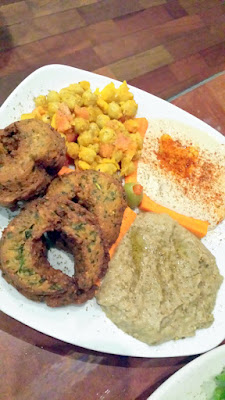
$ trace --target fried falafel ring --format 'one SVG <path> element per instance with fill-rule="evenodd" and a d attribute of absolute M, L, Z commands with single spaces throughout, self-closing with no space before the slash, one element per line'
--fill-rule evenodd
<path fill-rule="evenodd" d="M 85 170 L 87 171 L 74 172 L 58 177 L 52 182 L 48 188 L 47 195 L 49 197 L 62 194 L 76 201 L 94 214 L 97 222 L 101 229 L 107 249 L 109 249 L 116 240 L 119 234 L 124 211 L 127 205 L 125 198 L 125 193 L 120 180 L 104 173 L 92 170 Z"/>
<path fill-rule="evenodd" d="M 66 158 L 66 151 L 65 140 L 49 125 L 39 120 L 31 119 L 16 122 L 12 124 L 0 131 L 0 205 L 7 206 L 13 206 L 18 200 L 27 200 L 43 192 L 60 169 L 65 164 Z"/>
<path fill-rule="evenodd" d="M 32 201 L 19 215 L 12 220 L 4 231 L 0 244 L 0 265 L 4 278 L 26 297 L 38 301 L 45 301 L 47 305 L 54 307 L 74 303 L 82 303 L 93 297 L 97 288 L 96 284 L 104 275 L 106 271 L 109 257 L 105 247 L 100 228 L 95 224 L 95 220 L 91 213 L 81 206 L 71 201 L 64 196 L 59 196 L 55 198 L 44 198 Z M 47 232 L 59 232 L 74 256 L 75 262 L 75 275 L 70 277 L 59 270 L 55 270 L 49 263 L 46 256 L 47 252 L 43 235 Z"/>

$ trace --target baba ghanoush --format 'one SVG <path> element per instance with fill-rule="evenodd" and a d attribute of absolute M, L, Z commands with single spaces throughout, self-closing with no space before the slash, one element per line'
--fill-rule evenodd
<path fill-rule="evenodd" d="M 199 239 L 166 214 L 140 213 L 118 247 L 114 256 L 110 262 L 108 271 L 97 295 L 97 300 L 106 314 L 119 328 L 136 338 L 149 344 L 155 344 L 174 339 L 178 339 L 194 335 L 197 329 L 210 327 L 214 319 L 213 312 L 218 291 L 223 279 L 216 264 L 215 258 Z"/>

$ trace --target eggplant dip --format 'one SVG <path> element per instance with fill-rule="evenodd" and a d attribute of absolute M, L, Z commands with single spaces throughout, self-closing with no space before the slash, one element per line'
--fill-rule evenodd
<path fill-rule="evenodd" d="M 97 294 L 97 300 L 108 317 L 122 330 L 140 340 L 149 344 L 155 344 L 174 339 L 178 339 L 194 335 L 197 329 L 209 327 L 213 321 L 213 311 L 218 291 L 223 279 L 216 264 L 215 258 L 199 239 L 166 214 L 140 213 L 123 239 L 109 265 L 109 269 Z"/>

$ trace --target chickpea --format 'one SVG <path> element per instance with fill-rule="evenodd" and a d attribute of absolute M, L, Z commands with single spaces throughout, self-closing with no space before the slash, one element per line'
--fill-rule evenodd
<path fill-rule="evenodd" d="M 116 133 L 117 135 L 120 132 L 125 132 L 123 133 L 127 132 L 125 127 L 124 126 L 121 122 L 116 120 L 116 119 L 112 120 L 111 119 L 108 123 L 107 121 L 107 126 L 113 129 Z"/>
<path fill-rule="evenodd" d="M 73 95 L 75 100 L 73 101 L 75 101 L 75 105 L 79 105 L 77 106 L 81 107 L 83 106 L 83 101 L 82 97 L 78 94 L 75 94 Z"/>
<path fill-rule="evenodd" d="M 95 106 L 88 106 L 87 109 L 88 109 L 89 117 L 89 121 L 91 122 L 95 122 L 98 115 L 102 114 L 102 112 L 99 107 Z"/>
<path fill-rule="evenodd" d="M 114 150 L 113 155 L 113 157 L 118 164 L 122 159 L 123 157 L 123 153 L 122 150 Z"/>
<path fill-rule="evenodd" d="M 98 143 L 96 143 L 88 145 L 88 147 L 93 149 L 96 153 L 97 155 L 99 152 L 99 147 L 100 147 Z"/>
<path fill-rule="evenodd" d="M 78 157 L 79 151 L 79 147 L 77 143 L 71 142 L 67 142 L 66 145 L 68 155 L 72 158 L 75 159 Z"/>
<path fill-rule="evenodd" d="M 47 96 L 47 100 L 48 104 L 50 102 L 59 102 L 60 100 L 60 96 L 57 92 L 52 90 L 51 92 L 50 90 Z"/>
<path fill-rule="evenodd" d="M 100 142 L 105 143 L 111 143 L 115 141 L 116 135 L 114 130 L 108 127 L 104 127 L 100 130 L 99 134 L 99 138 Z"/>
<path fill-rule="evenodd" d="M 75 129 L 76 133 L 80 134 L 81 133 L 89 129 L 89 122 L 86 120 L 82 118 L 77 117 L 77 118 L 74 119 L 71 123 L 71 125 L 73 125 Z"/>
<path fill-rule="evenodd" d="M 130 137 L 134 142 L 137 146 L 137 149 L 140 150 L 142 149 L 143 145 L 143 139 L 140 134 L 139 132 L 138 132 L 134 134 L 130 134 Z"/>
<path fill-rule="evenodd" d="M 58 102 L 50 102 L 48 105 L 48 112 L 51 117 L 53 114 L 55 114 L 59 107 L 60 103 Z"/>
<path fill-rule="evenodd" d="M 89 126 L 89 131 L 91 131 L 94 136 L 97 136 L 99 134 L 100 130 L 98 126 L 95 122 L 91 122 Z"/>
<path fill-rule="evenodd" d="M 110 122 L 110 117 L 107 115 L 101 114 L 97 116 L 96 121 L 97 124 L 100 129 L 104 127 L 107 123 L 109 120 Z"/>
<path fill-rule="evenodd" d="M 69 94 L 65 94 L 61 96 L 62 101 L 68 106 L 71 111 L 73 111 L 74 108 L 76 103 L 75 101 L 75 97 L 73 95 Z"/>
<path fill-rule="evenodd" d="M 63 88 L 59 91 L 59 95 L 61 99 L 63 95 L 64 96 L 67 95 L 65 96 L 71 95 L 71 92 L 67 89 L 69 88 Z"/>
<path fill-rule="evenodd" d="M 102 90 L 97 89 L 92 93 L 89 81 L 82 81 L 78 83 L 73 83 L 58 92 L 54 90 L 50 90 L 46 96 L 42 95 L 38 96 L 35 100 L 36 107 L 32 113 L 22 115 L 20 119 L 34 118 L 48 123 L 64 137 L 67 149 L 67 154 L 74 159 L 75 167 L 83 170 L 91 168 L 112 174 L 121 169 L 121 175 L 126 175 L 130 173 L 134 170 L 134 165 L 133 161 L 139 158 L 143 144 L 143 140 L 138 131 L 139 126 L 137 121 L 133 118 L 136 114 L 137 110 L 137 106 L 125 80 L 117 90 L 113 82 L 105 86 Z M 75 132 L 77 138 L 76 142 L 68 142 L 66 136 L 61 132 Z M 124 136 L 124 144 L 127 137 L 127 147 L 119 149 L 120 137 L 122 141 Z M 60 125 L 58 118 L 59 112 L 61 113 L 65 123 Z M 125 124 L 118 120 L 122 117 Z"/>
<path fill-rule="evenodd" d="M 39 95 L 39 96 L 35 98 L 35 103 L 36 107 L 41 106 L 46 106 L 47 103 L 46 96 L 42 95 Z"/>
<path fill-rule="evenodd" d="M 87 107 L 88 113 L 88 118 L 89 122 L 95 122 L 96 118 L 96 114 L 93 106 L 89 106 Z"/>
<path fill-rule="evenodd" d="M 125 176 L 129 175 L 135 170 L 135 166 L 133 162 L 128 158 L 124 157 L 121 162 L 121 174 Z"/>
<path fill-rule="evenodd" d="M 121 107 L 122 111 L 122 112 L 125 117 L 132 118 L 136 115 L 137 109 L 138 108 L 137 103 L 133 100 L 127 100 L 126 102 L 122 103 Z"/>
<path fill-rule="evenodd" d="M 84 88 L 80 85 L 82 84 L 76 83 L 69 85 L 69 87 L 65 89 L 69 90 L 67 91 L 74 93 L 72 94 L 77 94 L 81 96 L 82 96 L 84 92 Z"/>
<path fill-rule="evenodd" d="M 115 102 L 111 102 L 110 104 L 109 102 L 108 113 L 109 117 L 112 119 L 118 119 L 122 117 L 122 113 L 120 105 Z"/>
<path fill-rule="evenodd" d="M 84 92 L 82 97 L 83 101 L 83 103 L 85 106 L 89 106 L 92 105 L 92 106 L 96 105 L 97 97 L 95 94 L 88 90 Z"/>
<path fill-rule="evenodd" d="M 77 140 L 79 145 L 82 146 L 87 146 L 93 143 L 93 133 L 89 130 L 87 131 L 85 131 L 81 134 L 79 136 Z"/>

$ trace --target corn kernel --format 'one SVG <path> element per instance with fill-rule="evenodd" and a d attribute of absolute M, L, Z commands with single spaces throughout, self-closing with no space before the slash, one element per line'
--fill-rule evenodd
<path fill-rule="evenodd" d="M 26 114 L 22 114 L 21 116 L 21 120 L 31 119 L 35 118 L 35 115 L 32 113 L 28 113 Z"/>
<path fill-rule="evenodd" d="M 74 165 L 76 165 L 82 170 L 87 170 L 91 169 L 91 167 L 87 162 L 80 160 Z"/>
<path fill-rule="evenodd" d="M 108 164 L 98 164 L 95 168 L 96 171 L 98 171 L 110 174 L 111 175 L 113 175 L 117 170 L 117 166 L 116 168 L 115 164 L 110 163 Z"/>
<path fill-rule="evenodd" d="M 101 98 L 99 97 L 97 100 L 97 104 L 101 110 L 102 110 L 104 114 L 107 114 L 108 112 L 108 108 L 109 106 L 107 102 Z"/>
<path fill-rule="evenodd" d="M 101 92 L 101 96 L 103 100 L 104 100 L 108 103 L 109 103 L 115 100 L 116 94 L 116 90 L 115 86 L 113 82 L 111 82 L 111 83 L 104 87 L 104 88 Z"/>
<path fill-rule="evenodd" d="M 93 163 L 95 159 L 96 155 L 96 152 L 91 148 L 89 148 L 81 146 L 80 148 L 79 155 L 79 159 L 88 163 L 89 164 Z"/>
<path fill-rule="evenodd" d="M 87 81 L 82 81 L 78 83 L 80 84 L 80 85 L 85 91 L 90 89 L 90 83 Z"/>

